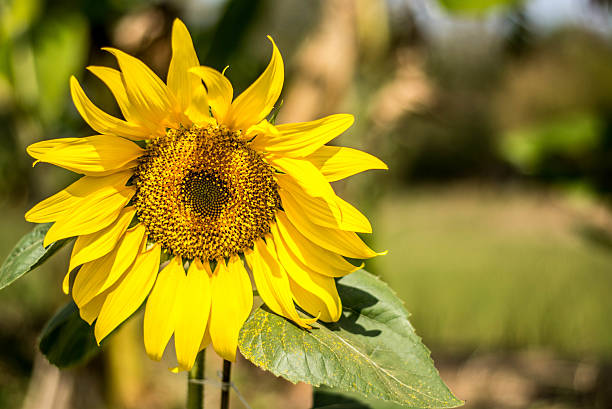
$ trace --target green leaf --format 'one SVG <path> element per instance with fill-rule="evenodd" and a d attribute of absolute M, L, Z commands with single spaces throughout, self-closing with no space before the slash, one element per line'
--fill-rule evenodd
<path fill-rule="evenodd" d="M 75 365 L 84 362 L 100 351 L 96 343 L 93 330 L 79 315 L 78 309 L 74 302 L 70 302 L 60 309 L 46 325 L 41 334 L 39 342 L 39 349 L 45 355 L 49 362 L 61 368 Z"/>
<path fill-rule="evenodd" d="M 254 364 L 292 382 L 302 381 L 317 386 L 322 384 L 341 390 L 358 393 L 363 396 L 391 401 L 403 405 L 422 408 L 447 408 L 460 406 L 462 402 L 453 396 L 441 379 L 430 357 L 430 352 L 422 343 L 408 320 L 409 315 L 402 302 L 383 281 L 363 270 L 361 270 L 338 280 L 338 290 L 343 302 L 343 315 L 337 323 L 321 325 L 309 331 L 304 330 L 263 307 L 258 309 L 245 323 L 240 333 L 239 346 L 241 353 Z"/>
<path fill-rule="evenodd" d="M 313 392 L 313 409 L 371 409 L 371 407 L 352 398 L 347 396 L 329 391 L 318 389 L 320 388 L 315 388 Z"/>
<path fill-rule="evenodd" d="M 38 224 L 33 230 L 22 237 L 12 250 L 0 268 L 0 289 L 3 289 L 22 276 L 40 265 L 65 245 L 71 239 L 66 239 L 55 242 L 51 244 L 47 247 L 43 247 L 43 239 L 52 223 Z"/>

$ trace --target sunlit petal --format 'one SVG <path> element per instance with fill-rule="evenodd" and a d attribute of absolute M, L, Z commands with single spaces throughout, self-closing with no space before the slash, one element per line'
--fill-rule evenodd
<path fill-rule="evenodd" d="M 371 258 L 380 255 L 386 254 L 386 252 L 378 253 L 370 249 L 355 233 L 316 225 L 301 213 L 297 212 L 287 213 L 288 218 L 295 228 L 301 232 L 313 242 L 319 246 L 347 257 L 362 259 Z"/>
<path fill-rule="evenodd" d="M 329 182 L 337 181 L 364 171 L 374 169 L 388 169 L 387 165 L 379 159 L 374 156 L 359 150 L 346 147 L 330 146 L 322 146 L 304 159 L 311 162 L 323 175 Z"/>
<path fill-rule="evenodd" d="M 204 335 L 211 309 L 211 291 L 210 278 L 204 266 L 200 260 L 196 258 L 191 264 L 186 277 L 182 282 L 179 288 L 179 294 L 177 298 L 177 319 L 175 329 L 175 345 L 178 363 L 180 368 L 188 371 L 193 365 Z"/>
<path fill-rule="evenodd" d="M 222 124 L 226 124 L 226 116 L 230 107 L 233 96 L 233 89 L 231 83 L 223 74 L 212 68 L 203 66 L 190 69 L 190 72 L 203 80 L 207 88 L 208 102 L 212 112 L 218 123 Z"/>
<path fill-rule="evenodd" d="M 247 273 L 239 257 L 233 256 L 226 267 L 224 259 L 219 259 L 212 280 L 212 300 L 210 322 L 210 333 L 213 347 L 221 357 L 229 361 L 235 360 L 239 331 L 251 311 L 253 303 L 252 286 Z"/>
<path fill-rule="evenodd" d="M 158 275 L 151 293 L 148 298 L 145 311 L 143 328 L 145 349 L 150 358 L 156 360 L 160 360 L 174 330 L 177 317 L 177 297 L 179 294 L 179 287 L 182 286 L 185 279 L 185 272 L 183 268 L 181 257 L 175 256 L 168 264 Z"/>
<path fill-rule="evenodd" d="M 81 235 L 87 235 L 102 230 L 114 222 L 135 193 L 135 187 L 131 186 L 127 186 L 117 191 L 117 193 L 100 199 L 94 195 L 86 199 L 75 208 L 75 214 L 65 214 L 55 222 L 47 232 L 43 244 L 45 246 L 61 239 Z"/>
<path fill-rule="evenodd" d="M 341 277 L 353 272 L 363 267 L 363 263 L 359 266 L 355 266 L 347 261 L 337 253 L 326 249 L 315 244 L 309 239 L 296 229 L 288 219 L 285 212 L 277 212 L 276 219 L 277 229 L 273 229 L 272 233 L 275 240 L 280 236 L 286 245 L 289 251 L 303 263 L 319 273 L 325 275 L 332 277 Z"/>
<path fill-rule="evenodd" d="M 268 36 L 273 46 L 273 53 L 269 65 L 259 78 L 233 101 L 229 115 L 225 122 L 230 129 L 246 131 L 250 126 L 256 124 L 265 118 L 271 111 L 279 97 L 282 90 L 284 79 L 284 67 L 281 55 L 272 38 Z"/>
<path fill-rule="evenodd" d="M 143 150 L 136 144 L 125 139 L 110 135 L 96 135 L 82 138 L 65 138 L 48 140 L 35 143 L 27 147 L 27 153 L 39 162 L 50 163 L 81 174 L 92 176 L 103 176 L 137 166 L 137 159 L 143 154 Z"/>
<path fill-rule="evenodd" d="M 160 256 L 160 245 L 155 245 L 154 247 L 137 255 L 135 261 L 125 273 L 120 282 L 118 282 L 116 287 L 109 292 L 98 316 L 95 327 L 94 334 L 98 344 L 119 325 L 138 309 L 148 295 L 154 283 L 159 266 Z"/>
<path fill-rule="evenodd" d="M 245 257 L 253 273 L 254 280 L 259 294 L 270 309 L 280 315 L 292 320 L 299 325 L 306 328 L 310 328 L 310 324 L 315 320 L 301 318 L 298 314 L 293 301 L 293 297 L 287 275 L 284 269 L 277 260 L 270 252 L 262 239 L 258 239 L 254 245 L 254 249 L 245 251 Z"/>
<path fill-rule="evenodd" d="M 77 266 L 99 258 L 109 253 L 117 244 L 120 238 L 126 231 L 135 214 L 135 210 L 132 206 L 122 209 L 116 221 L 100 231 L 91 234 L 79 236 L 74 244 L 70 259 L 70 263 L 68 271 L 72 271 Z"/>
<path fill-rule="evenodd" d="M 112 251 L 99 259 L 84 264 L 78 272 L 73 285 L 72 294 L 73 298 L 78 306 L 88 303 L 89 301 L 115 284 L 124 273 L 132 264 L 139 250 L 142 246 L 145 230 L 143 225 L 137 225 L 127 231 Z"/>
<path fill-rule="evenodd" d="M 86 95 L 78 82 L 73 75 L 70 79 L 70 85 L 73 102 L 82 117 L 90 126 L 94 130 L 102 134 L 112 134 L 135 140 L 149 139 L 150 135 L 150 131 L 140 125 L 122 120 L 112 116 L 106 113 L 92 103 Z"/>
<path fill-rule="evenodd" d="M 131 170 L 100 177 L 84 176 L 61 191 L 37 204 L 26 213 L 25 217 L 27 221 L 38 223 L 51 222 L 55 221 L 63 216 L 72 212 L 82 202 L 93 195 L 99 199 L 116 194 L 126 183 L 132 174 Z"/>
<path fill-rule="evenodd" d="M 115 56 L 121 70 L 128 99 L 140 119 L 140 122 L 149 121 L 161 127 L 167 125 L 178 126 L 176 114 L 180 112 L 176 99 L 168 89 L 165 83 L 148 67 L 140 60 L 122 51 L 112 48 L 102 48 Z"/>
<path fill-rule="evenodd" d="M 278 136 L 262 133 L 262 135 L 256 137 L 252 144 L 256 150 L 276 153 L 291 157 L 304 157 L 310 155 L 325 144 L 339 135 L 351 126 L 354 121 L 354 116 L 346 114 L 336 114 L 318 120 L 307 122 L 276 125 Z"/>
<path fill-rule="evenodd" d="M 280 240 L 268 240 L 267 243 L 269 248 L 277 254 L 278 259 L 286 271 L 290 279 L 291 290 L 296 301 L 300 306 L 312 315 L 317 316 L 322 320 L 328 322 L 333 322 L 338 320 L 341 314 L 342 308 L 340 298 L 337 292 L 334 279 L 317 273 L 299 261 L 292 253 L 281 238 Z M 274 224 L 271 229 L 277 229 Z"/>
<path fill-rule="evenodd" d="M 328 202 L 322 198 L 309 195 L 302 188 L 296 184 L 292 178 L 287 178 L 286 175 L 280 175 L 277 179 L 281 188 L 279 192 L 286 212 L 303 212 L 307 214 L 308 218 L 318 225 L 350 231 L 371 233 L 372 229 L 368 219 L 358 210 L 335 194 L 327 199 L 334 202 L 335 206 L 330 206 Z"/>
<path fill-rule="evenodd" d="M 167 82 L 169 90 L 175 95 L 180 111 L 183 112 L 189 111 L 196 119 L 202 120 L 201 116 L 208 117 L 208 106 L 205 89 L 200 79 L 189 72 L 189 69 L 199 66 L 199 62 L 193 44 L 191 37 L 184 23 L 178 19 L 175 19 L 173 24 L 172 33 L 172 57 L 169 68 Z"/>

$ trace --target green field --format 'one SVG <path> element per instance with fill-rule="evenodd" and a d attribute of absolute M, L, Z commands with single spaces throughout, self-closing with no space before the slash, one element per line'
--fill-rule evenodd
<path fill-rule="evenodd" d="M 433 350 L 466 351 L 528 347 L 548 347 L 568 357 L 587 356 L 606 358 L 612 357 L 612 327 L 609 323 L 612 315 L 612 250 L 580 232 L 610 224 L 601 210 L 590 204 L 570 202 L 554 196 L 520 190 L 487 190 L 470 187 L 442 188 L 433 188 L 402 192 L 384 199 L 373 217 L 378 248 L 388 248 L 389 254 L 369 262 L 368 267 L 385 278 L 405 301 L 416 329 Z"/>

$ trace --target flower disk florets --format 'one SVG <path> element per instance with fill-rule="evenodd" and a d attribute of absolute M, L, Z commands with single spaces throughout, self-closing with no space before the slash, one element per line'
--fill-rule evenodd
<path fill-rule="evenodd" d="M 271 167 L 235 133 L 223 127 L 210 126 L 206 128 L 193 127 L 189 129 L 169 129 L 165 136 L 156 139 L 149 143 L 137 169 L 135 182 L 137 187 L 134 203 L 138 218 L 145 226 L 150 238 L 175 254 L 187 258 L 198 257 L 207 261 L 240 253 L 252 246 L 254 241 L 269 232 L 275 213 L 280 207 L 280 199 Z"/>

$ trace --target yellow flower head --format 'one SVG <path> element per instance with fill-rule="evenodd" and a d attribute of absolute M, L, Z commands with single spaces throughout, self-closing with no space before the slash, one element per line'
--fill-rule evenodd
<path fill-rule="evenodd" d="M 180 20 L 175 21 L 172 34 L 172 55 L 166 85 L 140 60 L 113 48 L 104 49 L 116 57 L 120 70 L 94 66 L 87 68 L 110 88 L 125 118 L 121 120 L 102 111 L 89 100 L 74 76 L 70 82 L 73 100 L 82 117 L 98 134 L 94 136 L 48 140 L 28 146 L 28 153 L 38 161 L 51 163 L 85 176 L 26 213 L 28 222 L 55 222 L 46 235 L 44 244 L 77 236 L 63 288 L 68 294 L 70 272 L 80 265 L 71 292 L 83 319 L 94 325 L 98 343 L 147 301 L 144 320 L 144 342 L 148 355 L 159 361 L 173 333 L 179 368 L 190 369 L 198 352 L 211 343 L 220 357 L 234 361 L 239 331 L 252 309 L 253 293 L 247 265 L 260 295 L 271 310 L 306 328 L 317 319 L 330 322 L 340 319 L 341 305 L 334 279 L 359 269 L 343 257 L 363 259 L 379 255 L 363 243 L 355 232 L 372 232 L 367 217 L 336 195 L 329 183 L 368 169 L 386 169 L 386 165 L 369 154 L 349 148 L 324 145 L 352 125 L 352 115 L 332 115 L 315 121 L 274 126 L 266 120 L 281 92 L 284 78 L 283 60 L 272 38 L 273 55 L 264 73 L 234 100 L 231 82 L 219 71 L 199 65 L 188 30 Z M 171 257 L 159 272 L 162 251 Z M 296 305 L 316 318 L 304 318 L 297 313 Z"/>

